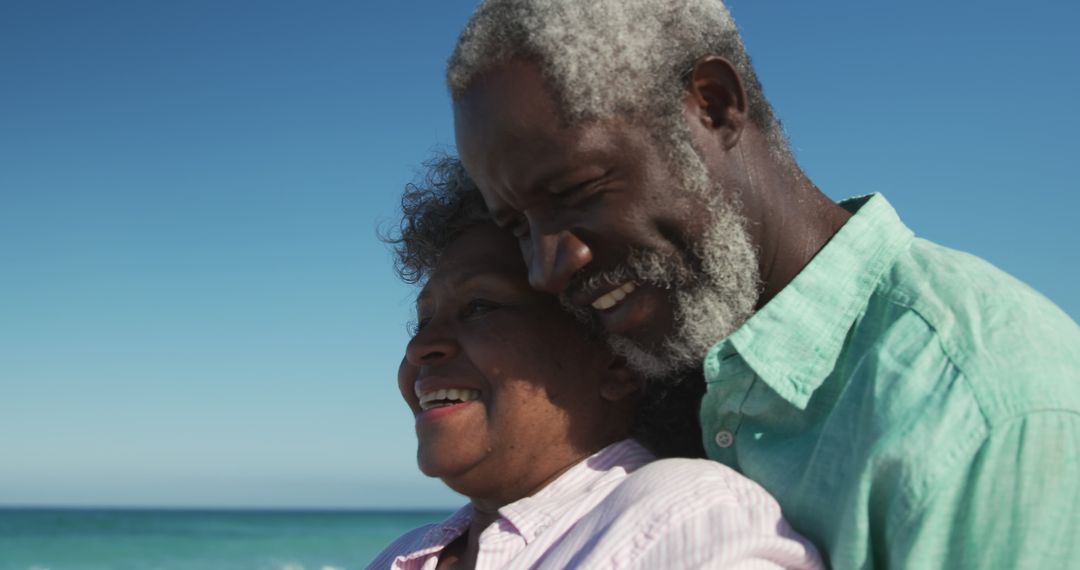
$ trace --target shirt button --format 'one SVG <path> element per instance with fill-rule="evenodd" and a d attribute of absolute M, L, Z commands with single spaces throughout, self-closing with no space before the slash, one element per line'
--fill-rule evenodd
<path fill-rule="evenodd" d="M 723 430 L 716 433 L 714 440 L 717 446 L 721 448 L 728 448 L 732 446 L 734 442 L 734 435 L 729 431 Z"/>

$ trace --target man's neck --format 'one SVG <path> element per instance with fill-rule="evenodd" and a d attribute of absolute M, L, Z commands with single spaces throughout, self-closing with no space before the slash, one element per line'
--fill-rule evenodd
<path fill-rule="evenodd" d="M 852 214 L 825 196 L 793 163 L 789 167 L 773 169 L 759 177 L 752 195 L 753 204 L 746 204 L 751 225 L 748 229 L 752 240 L 759 247 L 759 267 L 762 289 L 758 304 L 759 309 L 765 305 L 793 280 L 846 222 Z"/>

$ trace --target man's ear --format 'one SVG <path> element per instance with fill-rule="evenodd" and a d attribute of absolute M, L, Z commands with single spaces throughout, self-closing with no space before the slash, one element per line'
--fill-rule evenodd
<path fill-rule="evenodd" d="M 643 390 L 644 385 L 642 380 L 627 367 L 625 359 L 617 356 L 613 356 L 600 387 L 600 394 L 603 399 L 612 402 L 618 402 L 626 399 L 632 395 Z"/>
<path fill-rule="evenodd" d="M 690 73 L 685 104 L 688 115 L 693 117 L 707 130 L 714 133 L 723 147 L 728 150 L 736 145 L 749 118 L 747 96 L 741 80 L 733 65 L 727 60 L 718 56 L 706 56 L 697 61 Z"/>

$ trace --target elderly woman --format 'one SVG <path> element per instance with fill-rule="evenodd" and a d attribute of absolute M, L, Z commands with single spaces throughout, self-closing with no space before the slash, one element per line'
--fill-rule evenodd
<path fill-rule="evenodd" d="M 530 288 L 515 238 L 490 223 L 482 200 L 453 159 L 440 162 L 428 187 L 410 189 L 403 201 L 405 215 L 397 245 L 399 271 L 407 281 L 424 283 L 416 302 L 417 322 L 399 371 L 399 389 L 415 417 L 420 470 L 469 498 L 469 503 L 444 522 L 415 529 L 392 543 L 368 567 L 432 570 L 438 568 L 630 568 L 757 567 L 814 568 L 822 565 L 814 548 L 787 525 L 776 502 L 756 484 L 721 465 L 698 459 L 658 459 L 640 440 L 661 442 L 672 437 L 661 406 L 642 398 L 659 392 L 645 387 L 603 343 L 562 310 L 556 298 Z M 699 448 L 695 440 L 684 449 Z"/>

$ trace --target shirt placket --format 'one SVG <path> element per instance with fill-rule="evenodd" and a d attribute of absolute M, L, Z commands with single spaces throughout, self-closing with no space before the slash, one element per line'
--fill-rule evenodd
<path fill-rule="evenodd" d="M 739 468 L 737 454 L 738 436 L 743 418 L 741 409 L 757 377 L 734 348 L 729 345 L 713 354 L 706 362 L 705 376 L 707 383 L 707 390 L 702 402 L 701 415 L 702 433 L 706 450 L 710 458 L 717 460 L 735 469 Z"/>

